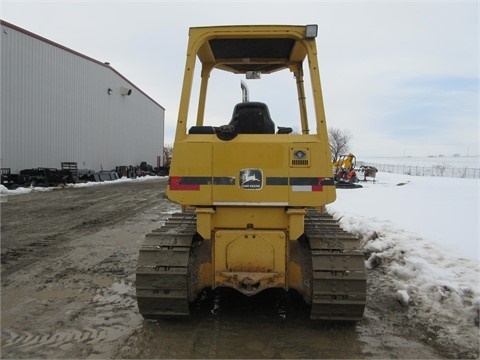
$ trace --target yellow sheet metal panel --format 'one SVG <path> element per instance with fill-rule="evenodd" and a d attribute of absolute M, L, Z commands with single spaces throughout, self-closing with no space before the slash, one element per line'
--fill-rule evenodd
<path fill-rule="evenodd" d="M 211 207 L 206 208 L 204 207 L 200 207 L 195 210 L 196 215 L 197 227 L 197 231 L 200 236 L 204 239 L 210 239 L 212 234 L 213 228 L 214 228 L 213 224 L 215 213 L 215 209 Z"/>
<path fill-rule="evenodd" d="M 183 205 L 234 206 L 251 206 L 255 207 L 274 206 L 282 207 L 289 206 L 322 206 L 335 200 L 335 191 L 332 172 L 328 152 L 322 151 L 324 147 L 315 135 L 305 135 L 279 136 L 274 134 L 252 135 L 242 134 L 229 141 L 220 140 L 214 135 L 188 135 L 186 139 L 177 143 L 174 150 L 172 166 L 170 172 L 170 182 L 167 194 L 170 199 Z"/>
<path fill-rule="evenodd" d="M 214 262 L 215 272 L 215 287 L 225 286 L 234 288 L 247 295 L 253 295 L 264 289 L 274 287 L 286 288 L 286 266 L 287 240 L 284 231 L 262 230 L 251 230 L 217 230 L 215 236 Z"/>
<path fill-rule="evenodd" d="M 210 205 L 212 201 L 212 145 L 208 142 L 194 142 L 182 141 L 175 144 L 171 167 L 170 171 L 169 184 L 167 188 L 167 197 L 172 201 L 182 205 Z"/>
<path fill-rule="evenodd" d="M 255 211 L 247 207 L 217 207 L 215 214 L 214 227 L 226 229 L 245 229 L 249 227 L 252 227 L 256 229 L 287 229 L 287 221 L 284 208 L 280 207 L 261 207 L 255 208 Z"/>

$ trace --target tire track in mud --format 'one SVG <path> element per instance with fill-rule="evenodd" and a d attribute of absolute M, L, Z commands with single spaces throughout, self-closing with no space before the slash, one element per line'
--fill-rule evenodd
<path fill-rule="evenodd" d="M 9 349 L 13 350 L 17 355 L 19 351 L 25 354 L 33 352 L 38 355 L 42 348 L 59 348 L 73 343 L 87 345 L 91 345 L 103 342 L 113 341 L 123 336 L 128 335 L 131 331 L 132 324 L 126 320 L 131 314 L 136 312 L 136 302 L 133 283 L 116 282 L 109 288 L 98 288 L 90 302 L 91 304 L 89 314 L 97 319 L 103 319 L 104 324 L 92 324 L 81 329 L 69 328 L 62 328 L 52 332 L 35 332 L 24 330 L 18 332 L 11 329 L 2 329 L 2 351 L 4 356 L 9 354 Z"/>
<path fill-rule="evenodd" d="M 133 183 L 122 183 L 84 188 L 62 189 L 54 189 L 48 192 L 34 192 L 24 195 L 16 195 L 1 206 L 1 231 L 2 235 L 1 244 L 1 259 L 2 285 L 7 276 L 32 264 L 45 255 L 53 246 L 64 247 L 66 243 L 81 237 L 95 232 L 102 228 L 115 225 L 151 207 L 163 197 L 167 180 L 160 178 L 154 180 L 160 190 L 152 197 L 152 185 L 143 182 Z M 11 225 L 17 223 L 19 218 L 24 218 L 21 226 Z M 126 196 L 120 196 L 122 190 L 125 190 Z M 37 227 L 26 225 L 30 223 Z"/>
<path fill-rule="evenodd" d="M 33 350 L 38 347 L 48 346 L 57 347 L 74 342 L 89 344 L 95 343 L 107 339 L 110 328 L 105 327 L 98 330 L 90 328 L 84 329 L 83 331 L 72 329 L 63 331 L 59 333 L 36 335 L 32 333 L 25 331 L 18 334 L 10 330 L 2 330 L 2 338 L 7 339 L 2 347 L 5 349 L 11 346 L 15 346 L 19 349 Z"/>
<path fill-rule="evenodd" d="M 55 218 L 56 208 L 43 205 L 38 200 L 34 203 L 40 207 L 27 211 L 43 213 L 37 219 L 31 218 L 32 223 L 2 218 L 2 230 L 7 228 L 8 238 L 2 237 L 2 245 L 10 240 L 8 251 L 20 254 L 18 261 L 12 260 L 11 264 L 2 264 L 2 319 L 1 346 L 2 358 L 85 358 L 91 356 L 109 358 L 116 348 L 141 325 L 142 319 L 138 312 L 135 294 L 135 265 L 139 245 L 148 227 L 154 226 L 171 212 L 175 210 L 169 202 L 164 201 L 165 179 L 158 179 L 145 184 L 137 184 L 100 186 L 94 191 L 81 191 L 82 189 L 64 189 L 47 193 L 55 199 L 61 191 L 66 194 L 73 210 L 68 216 Z M 10 216 L 28 202 L 13 200 L 6 211 Z M 32 233 L 37 233 L 37 239 L 32 242 Z M 2 217 L 6 209 L 2 207 Z M 18 243 L 13 240 L 18 236 Z M 50 197 L 42 197 L 45 201 Z"/>

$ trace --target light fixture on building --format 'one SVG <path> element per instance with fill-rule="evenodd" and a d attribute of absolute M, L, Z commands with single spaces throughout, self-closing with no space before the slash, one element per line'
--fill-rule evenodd
<path fill-rule="evenodd" d="M 123 85 L 120 89 L 120 94 L 126 96 L 127 96 L 131 95 L 132 91 L 132 89 L 124 87 Z"/>
<path fill-rule="evenodd" d="M 111 88 L 108 88 L 107 91 L 108 95 L 111 95 L 113 91 Z"/>

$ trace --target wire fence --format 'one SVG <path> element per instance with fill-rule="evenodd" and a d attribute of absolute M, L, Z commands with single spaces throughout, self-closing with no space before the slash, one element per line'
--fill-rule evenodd
<path fill-rule="evenodd" d="M 440 164 L 429 166 L 401 165 L 403 164 L 387 164 L 365 163 L 363 165 L 373 166 L 382 172 L 395 173 L 417 176 L 431 176 L 442 177 L 467 178 L 480 179 L 480 169 L 476 168 L 462 167 Z"/>

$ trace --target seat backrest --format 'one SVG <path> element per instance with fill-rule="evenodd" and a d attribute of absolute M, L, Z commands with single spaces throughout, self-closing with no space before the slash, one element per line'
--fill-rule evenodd
<path fill-rule="evenodd" d="M 275 126 L 270 116 L 268 108 L 266 104 L 259 102 L 246 102 L 244 103 L 240 103 L 235 106 L 231 120 L 229 124 L 234 126 L 236 132 L 240 134 L 275 134 Z"/>
<path fill-rule="evenodd" d="M 192 126 L 189 130 L 189 134 L 215 134 L 216 132 L 216 128 L 212 126 Z"/>

